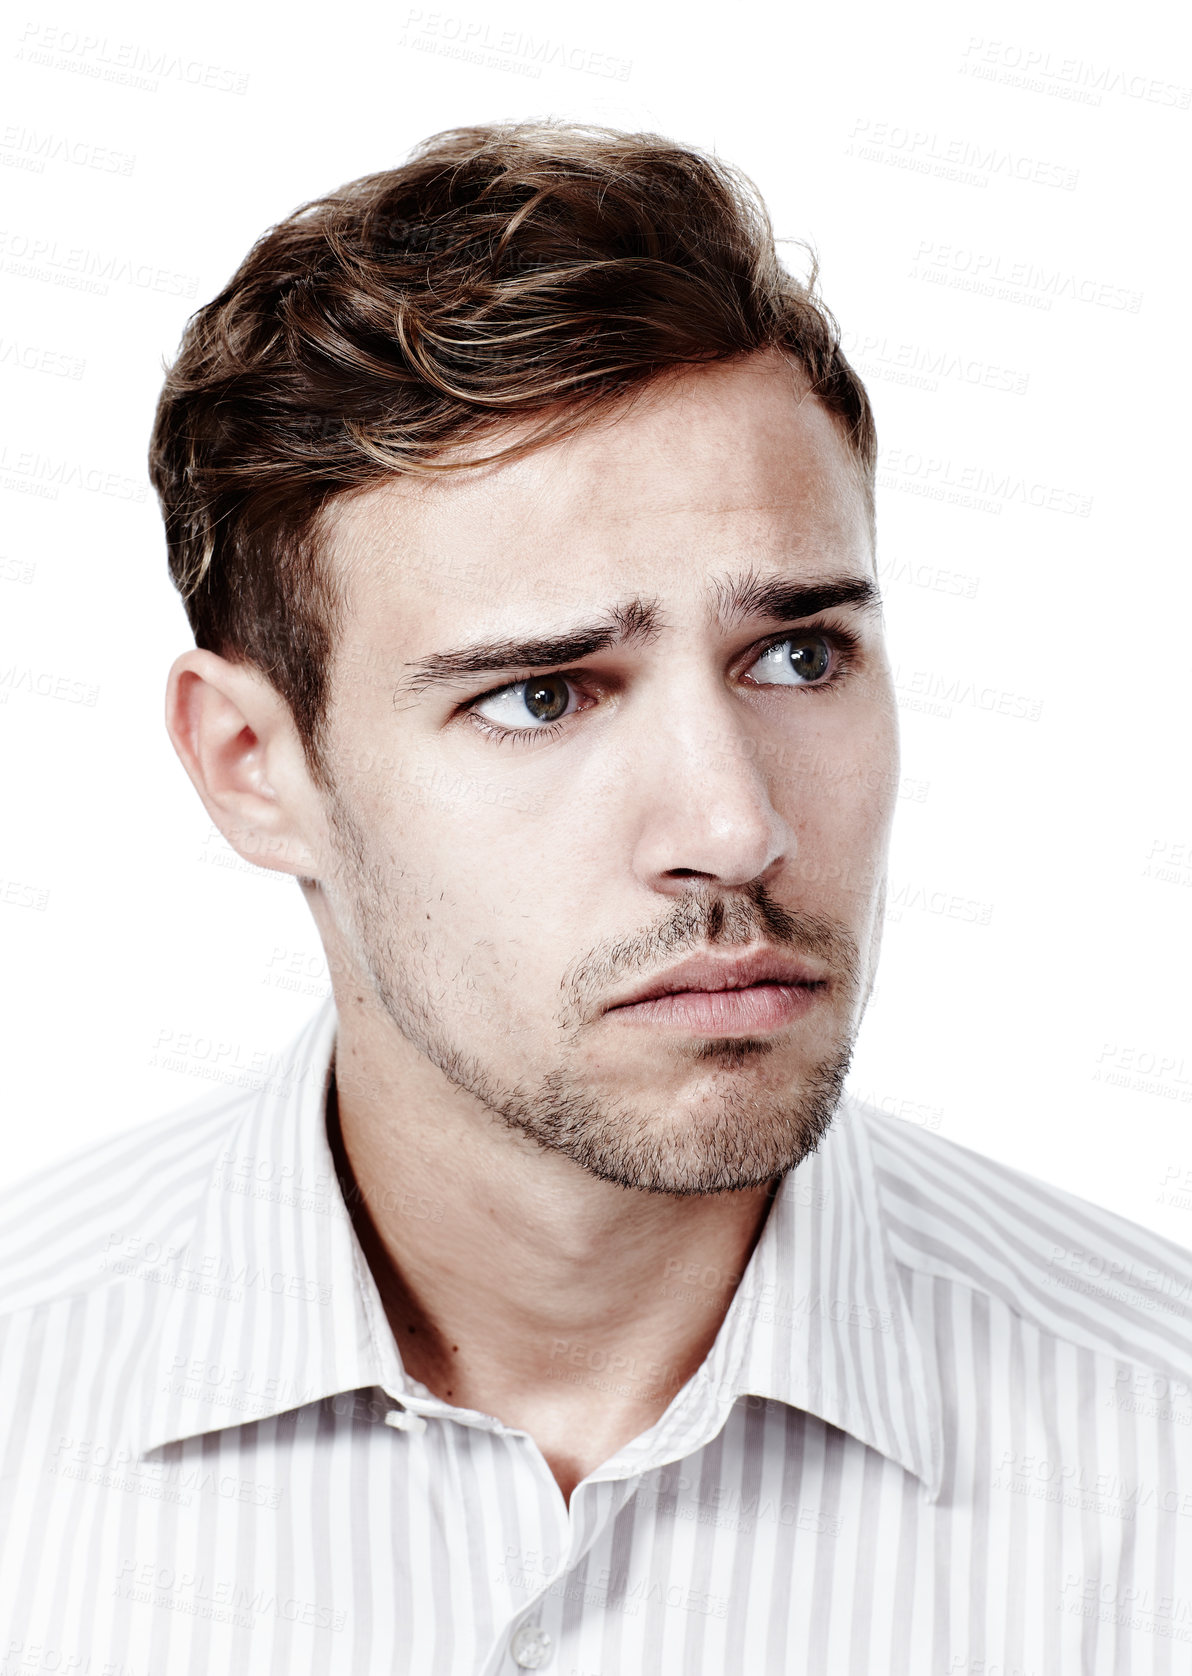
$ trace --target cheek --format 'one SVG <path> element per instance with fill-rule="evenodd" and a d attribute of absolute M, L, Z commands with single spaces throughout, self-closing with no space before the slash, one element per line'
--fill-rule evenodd
<path fill-rule="evenodd" d="M 423 883 L 427 913 L 444 935 L 468 945 L 482 938 L 516 938 L 530 921 L 558 912 L 573 888 L 577 867 L 588 865 L 566 809 L 558 806 L 551 814 L 536 812 L 530 795 L 516 784 L 503 784 L 442 771 L 423 789 L 406 817 L 406 829 L 399 848 Z"/>
<path fill-rule="evenodd" d="M 796 852 L 793 877 L 799 890 L 806 892 L 806 905 L 853 921 L 862 918 L 880 889 L 899 786 L 897 734 L 884 715 L 878 715 L 865 730 L 827 730 L 814 751 L 774 794 L 776 804 L 796 835 Z"/>

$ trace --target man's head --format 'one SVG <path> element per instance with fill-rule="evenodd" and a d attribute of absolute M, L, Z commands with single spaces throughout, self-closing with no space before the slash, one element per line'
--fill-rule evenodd
<path fill-rule="evenodd" d="M 756 1185 L 790 1168 L 820 1137 L 836 1104 L 877 957 L 898 748 L 872 565 L 873 428 L 867 401 L 818 302 L 778 266 L 764 213 L 745 182 L 711 160 L 653 137 L 558 127 L 460 131 L 429 142 L 405 168 L 367 179 L 299 212 L 261 241 L 221 296 L 195 317 L 162 397 L 152 451 L 176 580 L 185 592 L 199 648 L 174 665 L 168 709 L 172 737 L 211 815 L 244 853 L 300 875 L 328 951 L 340 1010 L 357 1005 L 465 1100 L 604 1179 L 667 1193 L 708 1192 Z M 822 984 L 788 1023 L 709 1034 L 609 1007 L 694 953 L 738 954 L 763 946 L 800 961 Z"/>

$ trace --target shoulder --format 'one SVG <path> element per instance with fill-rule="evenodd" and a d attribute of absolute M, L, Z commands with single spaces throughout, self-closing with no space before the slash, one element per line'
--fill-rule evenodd
<path fill-rule="evenodd" d="M 252 1094 L 214 1094 L 84 1149 L 0 1193 L 0 1316 L 103 1288 L 149 1263 L 159 1263 L 186 1243 L 206 1186 L 223 1147 L 252 1102 Z"/>
<path fill-rule="evenodd" d="M 1044 1332 L 1094 1351 L 1152 1365 L 1188 1369 L 1192 1364 L 1192 1251 L 1121 1216 L 915 1124 L 888 1116 L 866 1102 L 851 1102 L 870 1139 L 880 1197 L 893 1257 L 909 1271 L 983 1292 Z"/>

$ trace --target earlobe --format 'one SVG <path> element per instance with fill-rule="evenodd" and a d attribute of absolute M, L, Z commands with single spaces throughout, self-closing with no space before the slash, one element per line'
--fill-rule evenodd
<path fill-rule="evenodd" d="M 171 667 L 166 690 L 165 721 L 170 740 L 211 819 L 238 854 L 254 864 L 301 876 L 318 876 L 319 867 L 310 832 L 317 827 L 318 803 L 294 723 L 284 699 L 264 676 L 248 663 L 234 663 L 210 651 L 195 649 L 182 654 Z"/>

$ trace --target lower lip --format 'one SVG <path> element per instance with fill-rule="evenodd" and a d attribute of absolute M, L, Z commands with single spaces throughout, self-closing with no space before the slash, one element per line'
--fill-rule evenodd
<path fill-rule="evenodd" d="M 824 986 L 767 983 L 734 990 L 710 991 L 685 991 L 611 1009 L 609 1016 L 622 1018 L 627 1022 L 664 1028 L 688 1029 L 716 1035 L 755 1034 L 776 1030 L 808 1012 Z"/>

